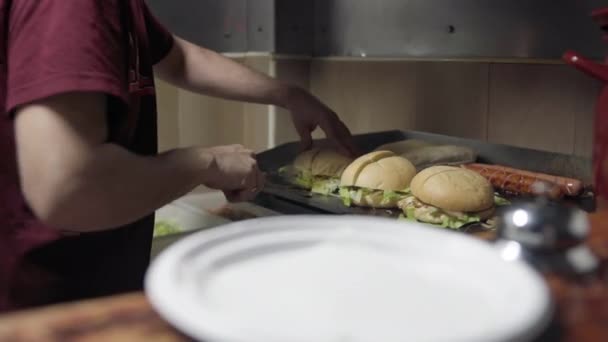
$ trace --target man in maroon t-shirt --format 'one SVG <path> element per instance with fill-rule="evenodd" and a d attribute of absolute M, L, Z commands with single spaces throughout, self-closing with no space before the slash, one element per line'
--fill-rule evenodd
<path fill-rule="evenodd" d="M 334 113 L 307 92 L 261 75 L 215 53 L 174 37 L 155 20 L 142 0 L 0 0 L 0 104 L 4 111 L 0 121 L 0 311 L 141 289 L 152 237 L 154 210 L 186 193 L 200 184 L 223 191 L 229 200 L 237 201 L 251 199 L 263 185 L 263 177 L 257 167 L 253 152 L 241 146 L 178 149 L 158 155 L 156 149 L 156 114 L 153 72 L 169 82 L 189 90 L 230 99 L 277 105 L 289 109 L 304 146 L 310 146 L 310 132 L 319 126 L 344 153 L 352 153 L 350 132 Z"/>

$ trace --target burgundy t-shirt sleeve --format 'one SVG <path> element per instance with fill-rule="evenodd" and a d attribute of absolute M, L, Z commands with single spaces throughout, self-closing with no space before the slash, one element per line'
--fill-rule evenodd
<path fill-rule="evenodd" d="M 76 91 L 89 91 L 102 92 L 128 101 L 128 90 L 126 86 L 126 55 L 120 15 L 120 0 L 30 0 L 25 1 L 13 1 L 10 17 L 8 37 L 8 71 L 6 113 L 10 112 L 20 105 L 57 94 Z"/>
<path fill-rule="evenodd" d="M 153 65 L 160 62 L 170 51 L 173 46 L 173 36 L 159 21 L 149 9 L 147 5 L 144 4 L 144 16 L 145 16 L 147 32 L 150 46 L 150 51 Z"/>

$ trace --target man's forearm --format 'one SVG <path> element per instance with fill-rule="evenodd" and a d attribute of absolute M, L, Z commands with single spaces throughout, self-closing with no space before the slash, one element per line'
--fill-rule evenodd
<path fill-rule="evenodd" d="M 262 74 L 217 53 L 197 46 L 176 37 L 174 46 L 170 54 L 160 63 L 154 69 L 160 77 L 177 86 L 191 91 L 227 99 L 265 104 L 270 104 L 285 107 L 292 88 L 279 81 Z"/>
<path fill-rule="evenodd" d="M 41 208 L 40 216 L 57 229 L 82 232 L 104 230 L 118 227 L 135 221 L 151 213 L 156 209 L 186 193 L 200 184 L 206 168 L 204 156 L 194 155 L 198 152 L 193 149 L 176 150 L 152 157 L 137 156 L 114 144 L 105 144 L 98 147 L 82 165 L 65 180 L 57 179 L 54 193 L 48 193 L 53 197 L 44 199 L 44 203 L 49 203 L 53 205 Z"/>
<path fill-rule="evenodd" d="M 16 146 L 21 189 L 30 207 L 40 220 L 54 228 L 67 231 L 86 232 L 116 228 L 141 218 L 200 184 L 225 191 L 235 200 L 246 200 L 252 198 L 263 184 L 262 175 L 257 167 L 253 152 L 238 145 L 203 148 L 194 147 L 176 150 L 156 156 L 139 156 L 115 144 L 107 143 L 107 120 L 104 94 L 98 93 L 66 93 L 40 100 L 18 108 L 15 117 Z"/>

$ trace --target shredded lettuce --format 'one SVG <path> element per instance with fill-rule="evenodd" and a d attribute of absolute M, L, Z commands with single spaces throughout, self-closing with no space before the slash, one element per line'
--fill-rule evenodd
<path fill-rule="evenodd" d="M 339 194 L 343 201 L 346 206 L 351 206 L 353 201 L 359 202 L 366 196 L 378 194 L 382 194 L 382 200 L 384 204 L 391 202 L 395 202 L 409 196 L 409 189 L 401 191 L 388 191 L 365 188 L 351 187 L 340 187 Z"/>
<path fill-rule="evenodd" d="M 340 197 L 342 200 L 344 205 L 348 207 L 350 207 L 352 203 L 351 201 L 350 190 L 348 187 L 340 187 L 339 192 Z"/>
<path fill-rule="evenodd" d="M 339 188 L 340 180 L 336 178 L 314 177 L 312 183 L 311 192 L 323 195 L 328 195 L 336 192 Z"/>
<path fill-rule="evenodd" d="M 383 191 L 383 203 L 387 203 L 400 201 L 401 200 L 408 196 L 410 196 L 410 193 L 409 188 L 402 191 L 386 191 L 388 190 Z"/>
<path fill-rule="evenodd" d="M 408 207 L 404 209 L 407 219 L 413 220 L 416 220 L 415 215 L 415 209 L 410 207 Z"/>
<path fill-rule="evenodd" d="M 162 220 L 155 222 L 153 234 L 154 237 L 159 237 L 173 234 L 181 232 L 183 230 L 176 224 L 175 224 Z"/>
<path fill-rule="evenodd" d="M 383 193 L 383 201 L 385 202 L 389 202 L 394 200 L 398 200 L 402 198 L 403 196 L 403 194 L 399 192 L 393 191 L 386 191 L 386 189 Z"/>
<path fill-rule="evenodd" d="M 339 194 L 345 206 L 351 207 L 353 201 L 358 202 L 362 201 L 363 197 L 368 195 L 378 190 L 366 189 L 367 188 L 348 187 L 340 187 Z"/>
<path fill-rule="evenodd" d="M 297 187 L 309 190 L 313 193 L 324 195 L 327 195 L 336 193 L 339 187 L 340 178 L 323 176 L 313 176 L 309 171 L 296 169 L 292 166 L 288 165 L 280 168 L 278 171 L 280 175 L 287 181 L 293 185 L 297 186 Z"/>
<path fill-rule="evenodd" d="M 313 184 L 313 178 L 311 174 L 307 172 L 299 172 L 293 179 L 294 184 L 303 188 L 307 189 L 311 189 Z"/>
<path fill-rule="evenodd" d="M 288 182 L 298 187 L 310 190 L 313 184 L 313 177 L 309 171 L 301 170 L 297 169 L 290 165 L 279 168 L 278 171 L 279 175 Z"/>
<path fill-rule="evenodd" d="M 457 212 L 448 212 L 432 206 L 424 204 L 419 201 L 412 196 L 409 196 L 399 203 L 405 217 L 410 219 L 437 225 L 447 228 L 454 229 L 458 229 L 469 223 L 481 221 L 479 216 L 472 214 Z"/>
<path fill-rule="evenodd" d="M 364 196 L 368 194 L 368 191 L 365 191 L 368 189 L 364 189 L 358 188 L 360 189 L 352 189 L 350 192 L 351 198 L 357 202 L 361 202 Z"/>
<path fill-rule="evenodd" d="M 494 196 L 494 202 L 496 206 L 504 206 L 511 205 L 511 202 L 508 200 L 496 194 Z"/>
<path fill-rule="evenodd" d="M 441 225 L 443 227 L 453 229 L 458 229 L 465 225 L 469 223 L 478 222 L 480 222 L 480 218 L 478 216 L 474 215 L 467 216 L 466 218 L 462 219 L 456 218 L 452 216 L 446 215 L 443 217 L 443 221 Z"/>

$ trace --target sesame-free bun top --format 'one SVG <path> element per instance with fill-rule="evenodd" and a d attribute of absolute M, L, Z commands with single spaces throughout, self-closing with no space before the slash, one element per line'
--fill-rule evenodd
<path fill-rule="evenodd" d="M 302 152 L 297 156 L 293 162 L 293 167 L 297 169 L 309 172 L 314 176 L 340 177 L 344 169 L 352 162 L 352 158 L 347 157 L 332 149 L 326 148 L 315 148 Z"/>
<path fill-rule="evenodd" d="M 353 186 L 370 189 L 393 191 L 401 191 L 407 189 L 416 172 L 415 167 L 407 159 L 400 157 L 389 151 L 378 151 L 369 153 L 358 158 L 347 167 L 342 174 L 341 181 L 341 186 Z"/>
<path fill-rule="evenodd" d="M 417 174 L 412 180 L 410 187 L 413 195 L 421 201 L 425 203 L 445 210 L 459 212 L 480 212 L 494 207 L 494 191 L 489 181 L 479 174 L 473 171 L 462 168 L 449 166 L 434 166 L 426 169 Z"/>

